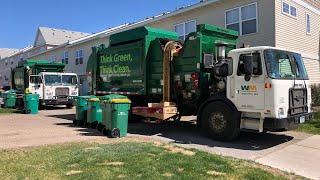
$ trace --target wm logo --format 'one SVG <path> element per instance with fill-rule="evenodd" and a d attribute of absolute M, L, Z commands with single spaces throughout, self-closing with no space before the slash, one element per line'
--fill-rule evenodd
<path fill-rule="evenodd" d="M 257 91 L 257 87 L 254 85 L 242 85 L 241 88 L 242 91 L 249 92 L 256 92 Z"/>

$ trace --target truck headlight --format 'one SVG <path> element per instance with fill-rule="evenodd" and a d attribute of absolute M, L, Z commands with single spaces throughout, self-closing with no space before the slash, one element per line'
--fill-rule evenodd
<path fill-rule="evenodd" d="M 46 92 L 46 95 L 49 96 L 53 96 L 53 92 Z"/>

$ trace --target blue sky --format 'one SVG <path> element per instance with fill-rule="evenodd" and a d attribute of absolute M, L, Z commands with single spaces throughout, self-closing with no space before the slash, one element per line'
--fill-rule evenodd
<path fill-rule="evenodd" d="M 1 0 L 0 5 L 1 10 L 0 17 L 0 22 L 1 26 L 0 31 L 0 48 L 22 48 L 33 43 L 37 27 L 42 26 L 58 28 L 92 33 L 100 31 L 110 27 L 116 26 L 128 22 L 134 22 L 150 16 L 156 15 L 163 12 L 174 10 L 179 7 L 192 4 L 199 2 L 199 0 L 122 0 Z"/>

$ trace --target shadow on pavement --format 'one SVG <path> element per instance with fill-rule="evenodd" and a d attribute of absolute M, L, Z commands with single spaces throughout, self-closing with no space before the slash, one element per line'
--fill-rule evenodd
<path fill-rule="evenodd" d="M 72 121 L 75 119 L 75 114 L 63 114 L 59 115 L 48 115 L 48 117 L 50 117 L 62 119 Z"/>
<path fill-rule="evenodd" d="M 160 124 L 148 123 L 133 123 L 129 124 L 129 128 L 128 132 L 132 134 L 141 135 L 153 136 L 154 135 L 172 140 L 174 142 L 180 144 L 189 144 L 204 145 L 210 147 L 221 147 L 238 149 L 245 150 L 252 150 L 257 151 L 267 149 L 293 140 L 292 136 L 283 135 L 279 134 L 267 133 L 258 134 L 256 133 L 242 132 L 239 138 L 232 142 L 222 142 L 213 140 L 202 135 L 200 130 L 196 126 L 195 121 L 183 121 L 178 123 L 172 122 L 168 122 Z"/>
<path fill-rule="evenodd" d="M 93 129 L 89 127 L 80 127 L 73 124 L 74 114 L 69 114 L 65 115 L 56 115 L 50 116 L 48 117 L 52 117 L 64 119 L 69 121 L 71 122 L 61 123 L 56 123 L 53 125 L 62 126 L 76 128 L 77 128 L 76 130 L 80 132 L 80 135 L 87 136 L 103 136 L 103 134 L 96 129 Z"/>
<path fill-rule="evenodd" d="M 258 134 L 256 133 L 242 132 L 239 138 L 232 142 L 222 142 L 213 140 L 202 135 L 200 130 L 196 127 L 195 120 L 188 120 L 190 121 L 172 122 L 171 121 L 158 124 L 152 123 L 148 123 L 138 122 L 129 124 L 128 133 L 137 135 L 154 136 L 162 137 L 172 141 L 179 144 L 191 144 L 202 145 L 210 147 L 218 147 L 231 148 L 245 150 L 250 150 L 257 151 L 267 149 L 293 140 L 293 137 L 282 134 L 268 133 L 264 133 Z M 65 123 L 57 123 L 56 125 L 62 126 L 75 127 L 72 123 L 76 115 L 72 114 L 59 114 L 57 115 L 49 115 L 48 117 L 58 118 L 70 121 Z M 84 136 L 104 136 L 100 132 L 95 129 L 84 127 L 83 128 L 79 128 L 76 130 L 81 132 L 79 133 Z"/>

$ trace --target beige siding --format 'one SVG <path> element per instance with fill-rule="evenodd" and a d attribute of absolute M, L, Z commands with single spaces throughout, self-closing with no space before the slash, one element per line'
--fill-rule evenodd
<path fill-rule="evenodd" d="M 304 58 L 305 65 L 307 70 L 310 81 L 313 84 L 319 84 L 320 75 L 319 71 L 320 65 L 319 60 L 317 59 Z"/>
<path fill-rule="evenodd" d="M 303 0 L 306 2 L 319 9 L 320 9 L 320 1 L 318 0 Z"/>
<path fill-rule="evenodd" d="M 236 0 L 222 0 L 222 1 L 208 5 L 204 7 L 196 9 L 167 18 L 161 20 L 156 22 L 149 24 L 154 27 L 163 28 L 170 30 L 174 30 L 174 25 L 186 21 L 195 19 L 197 22 L 197 24 L 202 24 L 206 23 L 220 26 L 225 28 L 225 12 L 226 10 L 253 3 L 257 2 L 258 18 L 258 32 L 253 34 L 245 35 L 240 37 L 238 45 L 247 44 L 251 46 L 260 46 L 264 45 L 273 46 L 275 45 L 274 34 L 275 34 L 274 11 L 274 0 L 244 0 L 240 1 Z"/>
<path fill-rule="evenodd" d="M 297 17 L 295 18 L 288 15 L 282 13 L 282 0 L 276 0 L 276 45 L 279 47 L 283 47 L 292 50 L 294 50 L 312 55 L 318 55 L 319 51 L 319 42 L 320 20 L 320 16 L 313 12 L 298 4 L 291 0 L 286 0 L 289 4 L 293 4 L 297 9 Z M 311 34 L 307 36 L 306 25 L 306 12 L 311 16 Z"/>
<path fill-rule="evenodd" d="M 320 69 L 319 65 L 320 41 L 319 43 L 320 35 L 320 15 L 315 13 L 300 5 L 296 3 L 292 0 L 284 0 L 288 3 L 294 5 L 297 9 L 297 17 L 295 18 L 288 15 L 282 13 L 282 0 L 276 0 L 276 37 L 276 46 L 299 52 L 301 53 L 304 59 L 310 79 L 314 83 L 320 83 Z M 306 12 L 311 16 L 311 34 L 307 34 L 306 25 Z"/>

